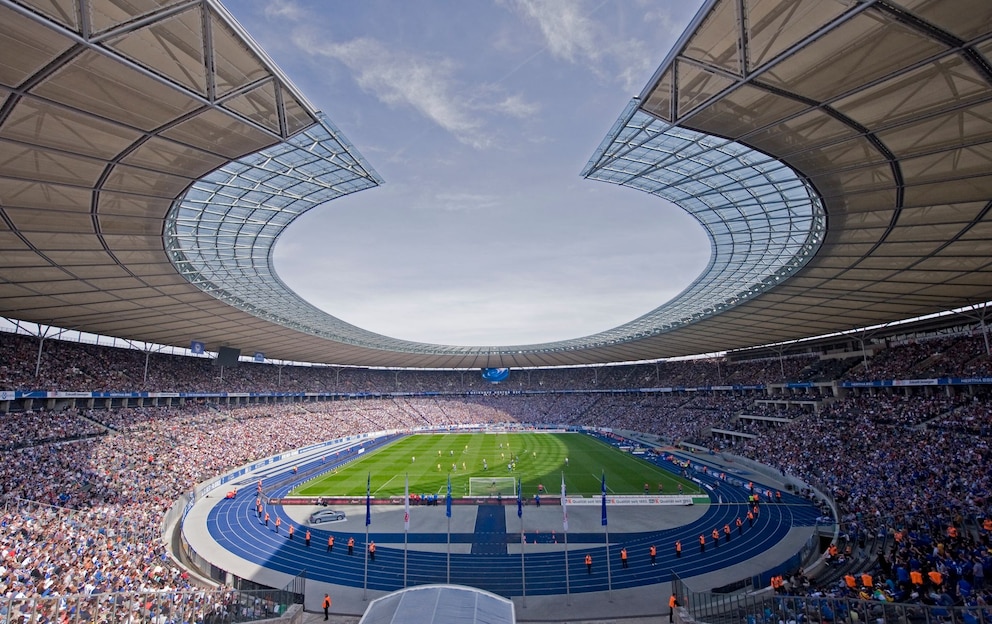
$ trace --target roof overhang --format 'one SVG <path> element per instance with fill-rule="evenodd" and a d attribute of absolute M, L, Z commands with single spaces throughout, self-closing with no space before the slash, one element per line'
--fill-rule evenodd
<path fill-rule="evenodd" d="M 219 4 L 211 0 L 136 3 L 107 0 L 0 0 L 0 313 L 10 317 L 147 342 L 183 346 L 194 340 L 264 352 L 268 358 L 343 364 L 426 367 L 547 366 L 645 360 L 747 347 L 899 320 L 992 299 L 989 210 L 992 206 L 992 5 L 982 0 L 890 2 L 837 0 L 716 0 L 707 3 L 640 96 L 621 116 L 582 174 L 666 197 L 693 214 L 710 234 L 713 256 L 705 272 L 679 297 L 642 317 L 601 334 L 539 345 L 462 347 L 408 342 L 367 332 L 315 309 L 282 285 L 271 264 L 272 244 L 297 215 L 323 202 L 382 182 L 351 145 L 286 79 Z"/>

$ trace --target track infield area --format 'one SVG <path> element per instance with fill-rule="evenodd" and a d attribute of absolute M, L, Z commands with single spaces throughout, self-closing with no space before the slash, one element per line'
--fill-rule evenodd
<path fill-rule="evenodd" d="M 410 494 L 445 494 L 450 476 L 453 497 L 470 496 L 469 478 L 511 477 L 520 480 L 524 497 L 534 497 L 544 487 L 542 495 L 558 496 L 562 476 L 569 496 L 593 496 L 601 494 L 601 477 L 605 474 L 607 493 L 611 495 L 644 495 L 646 484 L 651 494 L 658 494 L 660 484 L 662 494 L 677 494 L 680 484 L 685 494 L 700 493 L 698 485 L 656 465 L 588 435 L 577 433 L 500 433 L 456 433 L 411 435 L 365 453 L 358 459 L 301 485 L 291 492 L 290 496 L 365 496 L 368 483 L 373 498 L 404 496 L 405 478 L 409 478 Z"/>

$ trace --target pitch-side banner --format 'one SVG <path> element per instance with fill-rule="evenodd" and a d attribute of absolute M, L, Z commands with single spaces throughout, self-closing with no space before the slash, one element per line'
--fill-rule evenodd
<path fill-rule="evenodd" d="M 622 496 L 611 496 L 607 495 L 606 499 L 607 505 L 622 506 L 661 505 L 675 505 L 684 506 L 693 504 L 693 497 L 685 495 L 659 496 L 630 495 Z M 565 496 L 566 505 L 600 505 L 602 501 L 601 497 L 573 497 Z"/>

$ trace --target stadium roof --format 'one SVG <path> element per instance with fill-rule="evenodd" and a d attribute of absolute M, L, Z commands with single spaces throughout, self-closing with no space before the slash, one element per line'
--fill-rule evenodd
<path fill-rule="evenodd" d="M 741 348 L 899 320 L 992 299 L 992 63 L 992 3 L 982 0 L 884 2 L 845 0 L 713 0 L 706 3 L 648 85 L 622 114 L 582 175 L 669 198 L 696 217 L 710 235 L 713 257 L 704 273 L 676 299 L 625 325 L 591 336 L 541 345 L 464 347 L 416 343 L 377 335 L 334 318 L 297 297 L 276 276 L 270 256 L 275 239 L 298 215 L 323 202 L 382 183 L 377 174 L 333 126 L 287 80 L 218 3 L 211 0 L 0 0 L 0 315 L 145 342 L 185 346 L 192 340 L 262 352 L 270 358 L 358 365 L 435 367 L 544 366 L 644 360 Z"/>

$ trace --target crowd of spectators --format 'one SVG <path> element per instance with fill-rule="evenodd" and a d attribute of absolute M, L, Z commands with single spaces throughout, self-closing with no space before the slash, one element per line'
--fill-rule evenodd
<path fill-rule="evenodd" d="M 329 366 L 299 366 L 244 362 L 235 367 L 215 367 L 210 357 L 190 357 L 50 339 L 0 332 L 0 389 L 125 392 L 309 392 L 370 393 L 411 392 L 480 392 L 498 388 L 503 391 L 546 391 L 749 385 L 845 379 L 854 381 L 987 374 L 990 367 L 983 336 L 970 334 L 901 343 L 879 350 L 872 358 L 820 358 L 815 354 L 745 360 L 722 357 L 661 362 L 647 364 L 513 370 L 509 379 L 495 387 L 472 370 L 395 370 Z"/>
<path fill-rule="evenodd" d="M 845 523 L 869 532 L 899 535 L 873 572 L 891 599 L 965 601 L 983 599 L 988 534 L 968 532 L 962 519 L 985 517 L 990 511 L 992 410 L 984 392 L 929 392 L 919 389 L 864 393 L 828 400 L 819 414 L 808 414 L 808 407 L 771 405 L 763 391 L 622 393 L 550 391 L 577 380 L 577 389 L 602 389 L 602 383 L 651 388 L 658 379 L 694 383 L 733 378 L 734 367 L 711 359 L 686 362 L 560 370 L 515 371 L 520 384 L 549 390 L 535 394 L 457 394 L 469 387 L 489 388 L 472 371 L 386 371 L 344 368 L 243 365 L 223 374 L 237 389 L 264 391 L 276 372 L 281 382 L 308 391 L 326 391 L 320 384 L 376 391 L 453 388 L 450 394 L 232 406 L 200 402 L 181 406 L 43 410 L 2 414 L 5 431 L 0 457 L 0 597 L 26 597 L 165 589 L 194 589 L 190 578 L 167 557 L 159 533 L 163 514 L 180 495 L 207 478 L 256 459 L 323 440 L 371 431 L 481 423 L 600 426 L 639 431 L 668 442 L 691 441 L 712 446 L 711 429 L 753 426 L 742 415 L 786 415 L 792 422 L 772 428 L 754 426 L 757 438 L 735 443 L 733 451 L 794 475 L 832 495 Z M 103 347 L 46 341 L 42 365 L 46 387 L 79 389 L 94 383 L 129 391 L 143 386 L 144 353 L 123 355 Z M 217 371 L 205 360 L 153 355 L 156 387 L 215 387 Z M 3 334 L 0 387 L 32 387 L 37 343 Z M 933 344 L 922 352 L 917 344 L 894 347 L 883 362 L 886 371 L 918 370 L 922 361 L 934 362 Z M 902 571 L 939 570 L 949 582 L 934 599 L 932 587 L 905 585 Z M 959 338 L 941 344 L 962 366 L 983 357 Z M 783 363 L 776 360 L 735 369 L 741 379 Z M 864 587 L 817 587 L 814 580 L 810 591 L 857 595 Z M 948 539 L 948 526 L 961 526 L 958 539 Z"/>
<path fill-rule="evenodd" d="M 988 375 L 992 370 L 992 359 L 989 354 L 989 346 L 984 335 L 967 332 L 957 335 L 912 339 L 886 345 L 872 357 L 851 368 L 842 378 L 851 381 L 868 381 L 894 379 L 920 379 L 946 377 L 970 377 Z"/>
<path fill-rule="evenodd" d="M 87 437 L 104 433 L 107 428 L 86 417 L 79 409 L 68 409 L 59 414 L 58 418 L 52 418 L 47 412 L 12 412 L 2 416 L 3 436 L 0 440 L 0 450 L 9 450 L 30 445 L 35 445 L 46 442 Z"/>
<path fill-rule="evenodd" d="M 877 392 L 851 396 L 842 401 L 836 401 L 824 406 L 820 415 L 825 418 L 847 421 L 868 420 L 876 424 L 904 426 L 915 426 L 949 412 L 972 401 L 972 398 L 964 394 L 956 394 L 917 392 L 910 392 L 899 394 Z"/>
<path fill-rule="evenodd" d="M 890 426 L 860 411 L 865 405 L 861 398 L 851 401 L 848 412 L 853 417 L 844 423 L 807 416 L 738 445 L 734 451 L 796 476 L 835 497 L 845 530 L 871 535 L 894 536 L 878 559 L 870 558 L 864 571 L 873 579 L 868 588 L 860 582 L 849 584 L 850 577 L 860 578 L 861 570 L 827 587 L 812 583 L 811 591 L 814 595 L 951 605 L 975 604 L 992 598 L 984 587 L 984 570 L 992 571 L 988 527 L 980 524 L 992 511 L 988 497 L 992 481 L 989 469 L 992 453 L 988 438 L 932 427 Z M 927 580 L 931 571 L 938 571 L 944 580 L 938 587 L 930 580 L 914 584 L 909 575 L 915 569 Z"/>
<path fill-rule="evenodd" d="M 792 419 L 807 415 L 814 411 L 809 406 L 796 404 L 758 400 L 746 409 L 747 415 L 774 418 Z"/>
<path fill-rule="evenodd" d="M 992 411 L 989 407 L 989 396 L 983 393 L 972 398 L 971 402 L 941 416 L 928 423 L 928 428 L 945 430 L 986 439 L 992 437 Z"/>

